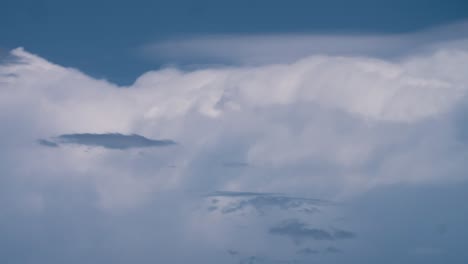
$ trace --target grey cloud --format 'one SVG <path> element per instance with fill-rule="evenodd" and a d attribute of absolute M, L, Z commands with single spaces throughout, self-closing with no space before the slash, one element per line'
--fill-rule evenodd
<path fill-rule="evenodd" d="M 251 256 L 240 260 L 239 263 L 240 264 L 250 264 L 261 263 L 265 263 L 265 260 L 259 257 L 255 256 Z"/>
<path fill-rule="evenodd" d="M 312 255 L 320 253 L 318 252 L 320 251 L 309 248 L 303 248 L 299 250 L 298 249 L 297 254 L 302 255 Z"/>
<path fill-rule="evenodd" d="M 267 193 L 249 192 L 242 192 L 224 191 L 216 191 L 205 196 L 210 197 L 237 197 L 256 196 L 263 196 L 276 195 L 273 193 Z"/>
<path fill-rule="evenodd" d="M 467 21 L 457 23 L 410 34 L 370 35 L 334 35 L 326 34 L 322 35 L 300 34 L 267 34 L 254 36 L 241 34 L 229 35 L 205 35 L 186 38 L 177 38 L 148 44 L 141 48 L 141 52 L 148 58 L 181 62 L 192 61 L 200 61 L 224 64 L 228 63 L 262 65 L 262 64 L 290 62 L 314 54 L 343 55 L 360 55 L 382 57 L 397 57 L 421 50 L 430 50 L 440 45 L 448 46 L 453 45 L 459 47 L 467 46 L 459 39 L 467 38 L 467 33 L 459 34 L 466 31 Z"/>
<path fill-rule="evenodd" d="M 208 211 L 211 211 L 209 212 L 214 211 L 218 210 L 218 207 L 217 206 L 210 206 L 209 208 L 208 206 Z"/>
<path fill-rule="evenodd" d="M 340 239 L 349 239 L 354 238 L 357 236 L 352 232 L 348 231 L 339 229 L 335 229 L 333 233 L 335 238 Z"/>
<path fill-rule="evenodd" d="M 333 254 L 342 253 L 342 250 L 332 246 L 329 246 L 322 250 L 318 250 L 309 248 L 310 247 L 303 248 L 299 250 L 296 252 L 298 255 L 307 256 L 322 254 Z"/>
<path fill-rule="evenodd" d="M 297 219 L 291 219 L 293 220 L 288 220 L 281 223 L 277 226 L 273 227 L 269 229 L 269 233 L 275 235 L 287 236 L 292 238 L 296 243 L 300 243 L 303 239 L 322 240 L 333 240 L 350 239 L 355 237 L 355 234 L 351 232 L 342 230 L 335 230 L 329 231 L 324 229 L 316 228 L 311 228 L 305 223 Z"/>
<path fill-rule="evenodd" d="M 42 139 L 37 140 L 38 144 L 42 145 L 42 146 L 54 148 L 60 146 L 56 143 L 48 140 Z"/>
<path fill-rule="evenodd" d="M 297 220 L 290 220 L 284 222 L 277 226 L 269 229 L 269 233 L 276 235 L 290 236 L 292 238 L 296 241 L 301 239 L 308 238 L 315 240 L 333 240 L 334 238 L 332 234 L 326 230 L 314 228 L 309 228 L 306 224 L 301 222 Z"/>
<path fill-rule="evenodd" d="M 225 162 L 221 165 L 224 167 L 231 168 L 237 168 L 248 167 L 249 165 L 248 163 L 244 162 Z"/>
<path fill-rule="evenodd" d="M 306 199 L 298 198 L 294 198 L 278 196 L 258 196 L 251 199 L 245 200 L 246 201 L 235 202 L 228 206 L 223 208 L 223 213 L 230 213 L 241 210 L 249 206 L 254 208 L 258 211 L 262 213 L 264 208 L 271 207 L 275 207 L 279 208 L 283 210 L 293 209 L 297 209 L 305 205 L 315 204 L 315 201 L 310 201 Z M 307 213 L 313 213 L 319 210 L 316 208 L 302 208 L 300 211 Z"/>
<path fill-rule="evenodd" d="M 239 254 L 239 252 L 235 250 L 227 250 L 227 253 L 232 256 L 240 255 Z"/>
<path fill-rule="evenodd" d="M 79 133 L 75 134 L 65 134 L 57 137 L 52 141 L 41 139 L 39 143 L 45 146 L 49 146 L 65 144 L 75 144 L 80 145 L 97 147 L 97 146 L 109 149 L 119 149 L 121 150 L 133 148 L 158 147 L 170 146 L 178 143 L 174 141 L 166 139 L 160 140 L 150 139 L 140 135 L 135 134 L 127 135 L 116 133 L 95 134 L 89 133 Z"/>
<path fill-rule="evenodd" d="M 324 252 L 327 253 L 335 254 L 340 253 L 341 253 L 343 252 L 339 249 L 335 247 L 329 246 L 331 247 L 327 247 Z"/>
<path fill-rule="evenodd" d="M 251 256 L 243 258 L 239 261 L 239 264 L 255 264 L 259 263 L 274 264 L 285 264 L 302 263 L 302 262 L 292 259 L 294 260 L 287 260 L 273 259 L 265 257 L 257 256 Z"/>
<path fill-rule="evenodd" d="M 234 192 L 218 191 L 208 195 L 208 197 L 224 197 L 231 198 L 234 200 L 223 206 L 218 206 L 222 213 L 225 214 L 233 213 L 248 208 L 254 208 L 258 213 L 264 214 L 266 209 L 271 208 L 277 208 L 283 210 L 288 210 L 292 209 L 300 212 L 309 214 L 319 212 L 318 206 L 328 205 L 332 203 L 324 200 L 298 197 L 291 197 L 279 194 L 269 193 L 241 192 Z"/>

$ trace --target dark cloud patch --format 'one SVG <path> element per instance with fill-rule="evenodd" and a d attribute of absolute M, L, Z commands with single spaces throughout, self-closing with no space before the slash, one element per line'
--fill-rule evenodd
<path fill-rule="evenodd" d="M 296 209 L 300 209 L 301 212 L 312 213 L 320 210 L 317 208 L 300 208 L 306 205 L 315 205 L 316 201 L 312 201 L 307 199 L 300 198 L 296 198 L 281 196 L 258 196 L 253 198 L 246 200 L 235 202 L 227 206 L 222 209 L 223 213 L 230 213 L 238 211 L 243 209 L 247 207 L 251 207 L 255 208 L 258 212 L 263 213 L 266 208 L 272 207 L 276 207 L 283 210 Z"/>
<path fill-rule="evenodd" d="M 312 256 L 320 254 L 335 254 L 342 253 L 342 250 L 332 246 L 329 246 L 322 250 L 318 250 L 309 248 L 310 247 L 303 248 L 299 250 L 296 252 L 298 255 L 307 256 Z"/>
<path fill-rule="evenodd" d="M 222 166 L 228 168 L 240 168 L 249 167 L 249 164 L 245 162 L 226 162 L 222 163 Z"/>
<path fill-rule="evenodd" d="M 42 145 L 42 146 L 54 148 L 59 147 L 59 145 L 57 143 L 43 139 L 40 139 L 36 142 L 38 142 L 38 144 Z"/>
<path fill-rule="evenodd" d="M 233 199 L 225 205 L 219 207 L 220 211 L 224 214 L 234 213 L 251 207 L 261 214 L 264 214 L 267 209 L 272 208 L 277 208 L 283 210 L 295 210 L 299 212 L 310 214 L 315 213 L 320 211 L 318 206 L 321 206 L 331 204 L 330 202 L 323 200 L 298 197 L 291 197 L 279 194 L 271 193 L 240 192 L 217 191 L 206 196 L 208 197 L 215 197 L 219 198 L 221 197 Z"/>
<path fill-rule="evenodd" d="M 174 141 L 165 139 L 161 140 L 150 139 L 140 135 L 135 134 L 127 135 L 116 133 L 95 134 L 89 133 L 82 133 L 80 134 L 67 134 L 61 135 L 57 137 L 52 141 L 42 140 L 48 144 L 53 143 L 57 145 L 66 144 L 74 144 L 86 146 L 97 147 L 103 147 L 109 149 L 119 149 L 121 150 L 133 148 L 162 147 L 178 144 Z"/>
<path fill-rule="evenodd" d="M 0 73 L 0 77 L 7 78 L 14 78 L 18 77 L 18 75 L 13 73 Z"/>
<path fill-rule="evenodd" d="M 339 229 L 335 229 L 333 233 L 335 238 L 340 239 L 351 239 L 356 237 L 356 235 L 352 232 L 344 230 Z"/>
<path fill-rule="evenodd" d="M 255 256 L 248 256 L 250 257 L 246 257 L 239 260 L 239 264 L 255 264 L 259 263 L 272 264 L 295 264 L 302 263 L 296 260 L 286 260 L 272 259 L 267 257 Z"/>
<path fill-rule="evenodd" d="M 244 258 L 239 261 L 239 264 L 252 264 L 261 263 L 265 263 L 265 259 L 261 258 L 257 256 L 251 256 Z"/>
<path fill-rule="evenodd" d="M 206 209 L 211 212 L 214 211 L 218 210 L 218 207 L 214 206 L 211 206 Z"/>
<path fill-rule="evenodd" d="M 269 233 L 277 235 L 289 236 L 296 241 L 301 240 L 305 238 L 307 239 L 320 240 L 333 240 L 334 238 L 330 232 L 323 229 L 313 228 L 308 227 L 305 223 L 301 222 L 298 220 L 288 220 L 275 227 L 269 228 Z"/>
<path fill-rule="evenodd" d="M 239 255 L 239 252 L 235 250 L 227 250 L 227 253 L 232 256 L 236 256 Z"/>
<path fill-rule="evenodd" d="M 216 191 L 205 196 L 210 197 L 238 197 L 257 196 L 266 196 L 277 195 L 274 193 L 267 193 L 249 192 L 241 192 L 223 191 Z"/>
<path fill-rule="evenodd" d="M 298 260 L 292 259 L 290 260 L 274 259 L 268 257 L 254 256 L 250 256 L 248 257 L 247 257 L 240 259 L 238 263 L 241 264 L 255 264 L 259 263 L 272 264 L 294 264 L 305 263 L 303 262 Z"/>
<path fill-rule="evenodd" d="M 320 251 L 309 248 L 303 248 L 299 250 L 296 253 L 300 255 L 315 255 L 320 253 Z"/>
<path fill-rule="evenodd" d="M 325 253 L 334 254 L 342 253 L 342 250 L 339 249 L 335 247 L 327 247 L 324 251 Z"/>
<path fill-rule="evenodd" d="M 296 219 L 284 221 L 278 225 L 269 229 L 269 233 L 275 235 L 287 236 L 291 238 L 296 244 L 300 244 L 304 240 L 310 239 L 315 240 L 329 240 L 327 241 L 335 240 L 350 239 L 355 237 L 355 234 L 351 232 L 343 230 L 333 230 L 331 231 L 323 229 L 317 228 L 310 228 L 307 224 Z"/>

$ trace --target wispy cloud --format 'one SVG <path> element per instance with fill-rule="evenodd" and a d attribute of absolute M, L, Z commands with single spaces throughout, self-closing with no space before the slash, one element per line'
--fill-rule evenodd
<path fill-rule="evenodd" d="M 238 64 L 258 65 L 276 63 L 290 63 L 302 58 L 316 54 L 322 54 L 344 56 L 367 56 L 387 58 L 400 57 L 417 52 L 432 50 L 441 45 L 448 46 L 463 47 L 465 43 L 458 40 L 468 37 L 468 34 L 464 33 L 468 27 L 467 21 L 457 23 L 412 33 L 400 34 L 357 34 L 339 35 L 325 34 L 321 35 L 313 34 L 277 34 L 251 35 L 245 34 L 196 36 L 176 38 L 149 44 L 141 48 L 146 57 L 182 64 L 190 63 L 195 64 L 199 63 Z"/>

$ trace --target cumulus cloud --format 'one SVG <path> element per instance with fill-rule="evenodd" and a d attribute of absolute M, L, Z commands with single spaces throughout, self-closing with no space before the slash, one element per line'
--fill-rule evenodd
<path fill-rule="evenodd" d="M 1 220 L 0 235 L 17 239 L 15 243 L 5 242 L 8 252 L 17 252 L 15 248 L 37 248 L 35 242 L 47 237 L 58 250 L 70 254 L 59 260 L 75 259 L 72 253 L 99 256 L 90 247 L 104 253 L 103 261 L 186 263 L 195 259 L 200 263 L 226 263 L 226 249 L 235 249 L 247 256 L 267 256 L 267 260 L 297 258 L 297 247 L 284 237 L 306 240 L 309 247 L 322 249 L 330 242 L 343 249 L 343 254 L 330 254 L 322 263 L 337 263 L 329 259 L 364 250 L 350 250 L 341 242 L 348 241 L 371 248 L 365 241 L 372 212 L 384 207 L 388 211 L 394 206 L 406 206 L 406 202 L 384 206 L 380 204 L 351 212 L 358 214 L 350 230 L 334 229 L 329 226 L 351 226 L 339 221 L 349 202 L 377 190 L 407 186 L 460 185 L 467 180 L 466 106 L 468 53 L 463 36 L 458 39 L 448 33 L 447 37 L 420 50 L 416 44 L 395 57 L 366 54 L 365 50 L 354 53 L 304 51 L 271 64 L 267 62 L 225 67 L 212 67 L 190 71 L 170 68 L 144 73 L 129 87 L 119 87 L 105 80 L 94 79 L 75 69 L 60 66 L 20 48 L 10 51 L 9 59 L 0 64 L 0 142 L 2 146 L 0 153 L 0 204 L 8 217 Z M 331 42 L 348 40 L 375 46 L 388 40 L 383 38 L 374 43 L 365 38 L 347 36 Z M 43 253 L 35 251 L 30 254 L 40 260 L 50 260 L 54 252 Z M 50 233 L 40 223 L 57 223 L 57 230 Z M 103 241 L 108 247 L 97 244 L 85 248 L 87 239 Z M 60 147 L 66 144 L 101 146 L 96 148 Z M 408 252 L 424 243 L 416 241 L 400 252 Z M 246 214 L 248 208 L 268 212 L 268 214 Z M 61 234 L 73 235 L 73 242 L 65 243 Z M 341 206 L 325 206 L 322 201 L 335 201 Z M 298 220 L 278 225 L 278 220 L 292 218 Z M 263 44 L 265 40 L 253 39 L 243 41 Z M 411 224 L 419 228 L 424 221 L 419 219 Z M 17 256 L 17 263 L 28 263 L 27 259 Z M 290 45 L 286 41 L 273 51 Z M 304 208 L 310 209 L 314 214 L 304 214 Z M 75 261 L 91 263 L 82 257 Z M 159 147 L 176 143 L 177 147 Z M 76 219 L 86 224 L 77 226 Z M 239 214 L 221 213 L 228 210 Z M 393 215 L 402 215 L 397 209 Z"/>
<path fill-rule="evenodd" d="M 453 133 L 464 126 L 458 122 L 465 100 L 467 77 L 463 70 L 468 62 L 468 51 L 451 46 L 440 47 L 432 52 L 412 56 L 396 61 L 368 57 L 316 55 L 299 59 L 292 63 L 250 67 L 216 68 L 185 72 L 172 68 L 145 73 L 131 87 L 118 87 L 105 81 L 91 78 L 74 69 L 61 67 L 20 48 L 12 51 L 13 62 L 0 65 L 2 88 L 1 105 L 5 110 L 0 118 L 11 125 L 4 132 L 4 139 L 23 144 L 53 135 L 63 135 L 58 141 L 39 141 L 44 146 L 47 142 L 104 145 L 110 148 L 126 148 L 137 141 L 151 142 L 136 135 L 143 134 L 153 138 L 169 138 L 182 144 L 184 148 L 164 149 L 164 153 L 147 152 L 132 160 L 143 171 L 131 173 L 154 175 L 138 179 L 128 176 L 128 165 L 115 166 L 115 173 L 107 164 L 124 164 L 118 154 L 96 150 L 84 156 L 75 150 L 68 149 L 46 155 L 57 155 L 64 171 L 70 170 L 65 160 L 82 163 L 105 174 L 121 175 L 123 181 L 134 184 L 134 191 L 117 190 L 119 183 L 114 183 L 112 189 L 106 184 L 99 185 L 98 190 L 104 198 L 120 192 L 123 199 L 146 196 L 159 189 L 223 189 L 241 191 L 245 189 L 278 192 L 312 193 L 319 197 L 332 198 L 355 193 L 384 184 L 447 181 L 463 178 L 467 153 L 461 136 Z M 221 165 L 228 160 L 241 160 L 242 170 L 227 170 Z M 144 160 L 158 160 L 158 174 L 151 173 L 152 168 Z M 92 131 L 96 134 L 69 134 L 71 131 Z M 111 135 L 107 131 L 119 131 L 122 135 Z M 35 169 L 42 170 L 41 164 L 35 163 Z"/>

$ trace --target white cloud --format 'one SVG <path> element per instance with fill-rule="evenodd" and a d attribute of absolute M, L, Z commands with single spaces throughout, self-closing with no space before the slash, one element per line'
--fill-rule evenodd
<path fill-rule="evenodd" d="M 363 190 L 382 183 L 419 182 L 456 178 L 464 171 L 462 159 L 466 157 L 465 148 L 449 149 L 450 145 L 461 144 L 451 132 L 458 124 L 449 120 L 466 94 L 468 78 L 464 70 L 468 64 L 468 52 L 450 47 L 438 49 L 431 53 L 408 57 L 397 62 L 382 59 L 353 56 L 348 57 L 319 55 L 307 57 L 288 64 L 207 69 L 185 72 L 173 68 L 145 73 L 131 87 L 118 87 L 103 80 L 96 80 L 72 69 L 53 64 L 20 48 L 11 51 L 17 62 L 1 65 L 1 120 L 10 124 L 2 139 L 16 155 L 13 162 L 49 175 L 52 169 L 59 174 L 86 175 L 94 182 L 104 204 L 115 206 L 152 193 L 164 189 L 190 189 L 195 181 L 201 181 L 197 188 L 227 188 L 266 191 L 288 191 L 317 186 L 317 193 L 333 196 Z M 154 138 L 174 139 L 182 145 L 174 150 L 129 151 L 124 153 L 94 149 L 88 152 L 76 148 L 46 149 L 31 145 L 34 140 L 69 133 L 139 133 Z M 238 161 L 251 163 L 252 168 L 221 180 L 215 175 L 225 170 L 219 164 Z M 149 165 L 152 159 L 158 160 L 158 166 Z M 286 178 L 282 173 L 294 173 Z"/>
<path fill-rule="evenodd" d="M 256 254 L 272 259 L 284 259 L 297 251 L 294 245 L 280 237 L 271 237 L 266 231 L 286 218 L 307 218 L 312 228 L 348 228 L 345 222 L 338 221 L 342 209 L 337 206 L 323 206 L 309 219 L 299 212 L 283 211 L 281 204 L 266 217 L 252 217 L 241 210 L 229 219 L 221 213 L 207 213 L 212 200 L 204 200 L 199 196 L 218 190 L 283 193 L 289 197 L 321 198 L 334 201 L 348 201 L 387 185 L 418 186 L 439 183 L 466 182 L 467 168 L 466 99 L 468 87 L 468 51 L 458 45 L 467 40 L 461 39 L 447 43 L 429 43 L 431 47 L 396 59 L 354 55 L 320 55 L 302 56 L 294 61 L 271 64 L 217 67 L 188 71 L 171 68 L 145 73 L 129 87 L 119 87 L 104 80 L 96 80 L 74 69 L 62 67 L 19 48 L 10 53 L 16 60 L 0 65 L 0 144 L 0 191 L 0 206 L 50 220 L 46 214 L 58 214 L 70 207 L 84 212 L 70 214 L 81 221 L 90 215 L 106 228 L 92 226 L 100 230 L 109 245 L 129 249 L 117 251 L 124 256 L 142 256 L 136 247 L 156 249 L 159 262 L 185 263 L 195 258 L 200 263 L 220 263 L 227 249 L 238 251 L 241 259 Z M 117 149 L 68 144 L 52 148 L 39 145 L 36 140 L 81 133 L 108 133 L 137 134 L 152 139 L 171 139 L 179 144 L 167 148 Z M 368 38 L 346 37 L 357 43 L 369 43 Z M 306 246 L 322 250 L 330 245 L 313 244 Z M 234 197 L 217 202 L 226 207 Z M 350 228 L 360 238 L 363 231 Z M 182 247 L 193 250 L 177 254 Z M 94 233 L 84 230 L 84 234 L 94 237 Z M 96 209 L 105 216 L 100 219 Z M 384 37 L 376 43 L 387 42 Z M 134 213 L 136 218 L 125 218 Z"/>

